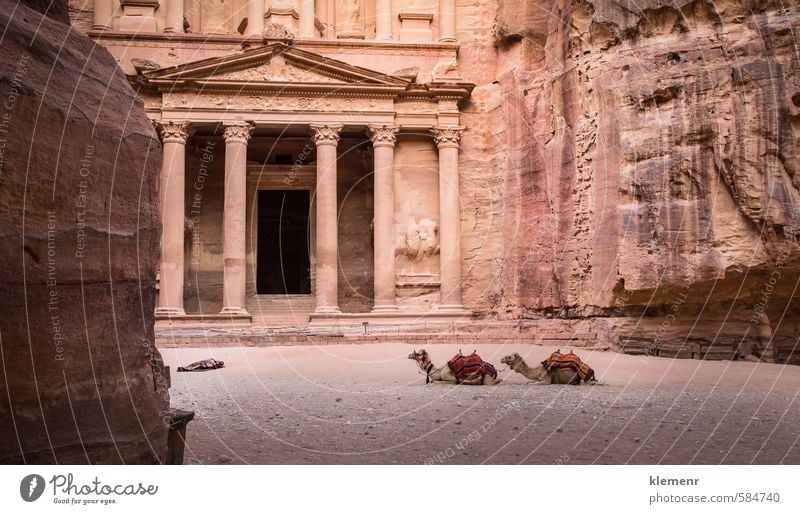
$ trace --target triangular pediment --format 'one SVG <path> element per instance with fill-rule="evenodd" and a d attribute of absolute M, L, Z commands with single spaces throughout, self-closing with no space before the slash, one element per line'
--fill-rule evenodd
<path fill-rule="evenodd" d="M 276 85 L 298 87 L 305 85 L 340 86 L 368 86 L 375 87 L 404 88 L 410 84 L 410 80 L 385 74 L 332 59 L 282 43 L 273 43 L 268 45 L 232 55 L 201 60 L 177 66 L 149 71 L 143 74 L 147 82 L 154 84 L 196 84 L 200 86 L 224 87 L 228 85 L 232 87 Z"/>
<path fill-rule="evenodd" d="M 340 78 L 316 72 L 311 68 L 304 68 L 293 65 L 285 59 L 284 55 L 276 55 L 263 64 L 213 75 L 214 80 L 225 80 L 253 82 L 258 81 L 314 83 L 332 83 L 345 84 L 349 82 Z"/>

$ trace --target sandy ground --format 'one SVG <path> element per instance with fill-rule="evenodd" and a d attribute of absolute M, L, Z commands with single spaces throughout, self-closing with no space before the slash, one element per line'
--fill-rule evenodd
<path fill-rule="evenodd" d="M 425 385 L 413 362 L 406 358 L 413 347 L 401 344 L 249 348 L 161 349 L 166 363 L 172 366 L 172 405 L 197 412 L 188 429 L 186 463 L 319 464 L 479 464 L 627 464 L 800 464 L 800 367 L 742 362 L 676 360 L 574 350 L 596 370 L 604 386 L 527 386 L 525 378 L 509 370 L 502 371 L 503 383 L 496 386 Z M 502 355 L 517 351 L 531 364 L 542 360 L 555 348 L 520 345 L 486 345 L 476 349 L 483 358 L 499 366 Z M 209 356 L 225 361 L 227 368 L 208 372 L 176 373 L 174 368 Z M 455 345 L 438 344 L 427 347 L 436 365 L 442 365 L 460 349 Z"/>

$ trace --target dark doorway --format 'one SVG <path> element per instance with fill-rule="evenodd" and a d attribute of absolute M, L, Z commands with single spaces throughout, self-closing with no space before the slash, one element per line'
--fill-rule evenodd
<path fill-rule="evenodd" d="M 257 290 L 257 294 L 310 294 L 309 219 L 310 195 L 308 190 L 263 190 L 258 192 Z"/>

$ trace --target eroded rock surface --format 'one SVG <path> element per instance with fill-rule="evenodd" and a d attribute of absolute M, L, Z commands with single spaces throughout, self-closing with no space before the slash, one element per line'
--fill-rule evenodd
<path fill-rule="evenodd" d="M 800 277 L 800 177 L 797 144 L 800 133 L 800 83 L 796 39 L 800 23 L 799 6 L 778 1 L 552 0 L 499 0 L 493 36 L 497 54 L 493 81 L 487 80 L 486 67 L 469 68 L 464 76 L 479 83 L 472 96 L 471 116 L 480 117 L 486 127 L 466 143 L 494 170 L 494 199 L 478 206 L 503 229 L 502 247 L 488 255 L 485 248 L 466 254 L 493 266 L 492 273 L 501 276 L 482 290 L 500 317 L 608 317 L 606 328 L 611 339 L 634 333 L 666 341 L 688 339 L 757 342 L 772 333 L 785 342 L 796 340 L 800 304 L 795 293 Z M 464 32 L 467 52 L 475 45 Z M 463 167 L 469 181 L 470 164 Z"/>
<path fill-rule="evenodd" d="M 107 51 L 70 28 L 65 7 L 32 0 L 0 12 L 1 39 L 0 50 L 0 232 L 3 241 L 0 247 L 0 360 L 0 463 L 144 463 L 161 461 L 166 454 L 167 430 L 160 417 L 170 403 L 165 380 L 159 373 L 160 355 L 153 342 L 154 279 L 159 250 L 160 223 L 157 205 L 157 185 L 161 148 L 141 103 Z"/>

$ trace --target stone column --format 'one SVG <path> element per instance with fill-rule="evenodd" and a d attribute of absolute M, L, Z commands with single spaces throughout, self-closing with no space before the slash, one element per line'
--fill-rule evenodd
<path fill-rule="evenodd" d="M 183 33 L 184 31 L 183 25 L 184 13 L 184 0 L 166 0 L 166 15 L 164 33 Z"/>
<path fill-rule="evenodd" d="M 180 316 L 185 315 L 183 303 L 184 272 L 184 230 L 185 208 L 185 159 L 186 143 L 189 136 L 188 123 L 163 122 L 156 124 L 163 143 L 163 156 L 159 196 L 162 221 L 160 276 L 158 304 L 156 310 L 156 316 Z"/>
<path fill-rule="evenodd" d="M 299 38 L 314 38 L 316 30 L 315 23 L 315 0 L 300 0 L 299 23 Z"/>
<path fill-rule="evenodd" d="M 456 42 L 456 25 L 455 0 L 439 0 L 440 14 L 439 23 L 440 35 L 439 42 Z"/>
<path fill-rule="evenodd" d="M 234 122 L 225 125 L 224 136 L 226 145 L 225 152 L 224 212 L 223 219 L 223 256 L 224 262 L 223 285 L 223 308 L 220 314 L 248 314 L 245 305 L 245 289 L 246 269 L 245 260 L 246 246 L 246 158 L 247 144 L 253 127 L 247 122 Z"/>
<path fill-rule="evenodd" d="M 463 127 L 436 127 L 431 130 L 439 150 L 440 255 L 440 301 L 439 310 L 456 311 L 463 310 L 461 291 L 460 195 L 458 162 L 459 154 L 459 145 L 463 132 Z"/>
<path fill-rule="evenodd" d="M 311 128 L 317 151 L 316 212 L 316 313 L 339 313 L 338 302 L 338 238 L 337 215 L 337 150 L 342 124 L 311 124 Z"/>
<path fill-rule="evenodd" d="M 394 192 L 394 148 L 398 129 L 392 126 L 381 125 L 377 126 L 369 126 L 369 133 L 374 149 L 374 303 L 373 312 L 396 311 L 395 238 L 394 213 L 395 209 Z"/>
<path fill-rule="evenodd" d="M 391 0 L 376 0 L 376 40 L 392 40 L 392 5 Z"/>
<path fill-rule="evenodd" d="M 321 0 L 326 7 L 325 10 L 326 15 L 325 20 L 325 27 L 324 38 L 335 38 L 335 16 L 336 8 L 334 0 Z"/>
<path fill-rule="evenodd" d="M 247 9 L 247 25 L 245 35 L 248 36 L 263 36 L 264 28 L 264 17 L 266 9 L 264 0 L 248 0 Z"/>
<path fill-rule="evenodd" d="M 93 24 L 92 26 L 93 30 L 108 30 L 112 28 L 112 15 L 113 11 L 112 0 L 94 0 L 93 11 Z"/>

